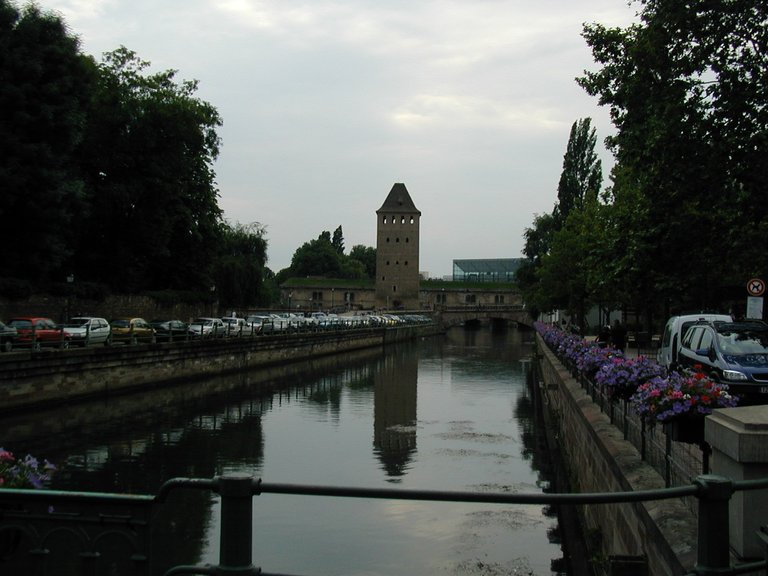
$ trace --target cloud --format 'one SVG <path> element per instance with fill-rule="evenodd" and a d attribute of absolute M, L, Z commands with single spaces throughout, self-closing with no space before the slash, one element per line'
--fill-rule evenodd
<path fill-rule="evenodd" d="M 215 166 L 225 217 L 245 223 L 258 221 L 267 227 L 270 263 L 276 270 L 288 265 L 294 250 L 323 231 L 342 225 L 347 246 L 375 243 L 375 213 L 394 182 L 405 182 L 422 213 L 421 266 L 436 275 L 450 272 L 452 258 L 515 257 L 521 252 L 523 229 L 531 224 L 534 214 L 552 210 L 571 123 L 591 115 L 601 141 L 610 129 L 607 114 L 575 84 L 574 78 L 592 65 L 589 51 L 580 35 L 583 22 L 599 21 L 608 25 L 626 24 L 633 14 L 625 4 L 614 0 L 387 0 L 306 0 L 42 0 L 43 7 L 58 10 L 93 55 L 125 45 L 153 64 L 154 69 L 179 69 L 178 79 L 199 79 L 199 96 L 215 106 L 223 118 L 221 156 Z"/>

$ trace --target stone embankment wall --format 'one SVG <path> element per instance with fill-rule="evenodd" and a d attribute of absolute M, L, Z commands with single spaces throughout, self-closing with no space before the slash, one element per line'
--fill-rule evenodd
<path fill-rule="evenodd" d="M 622 432 L 610 423 L 609 417 L 602 412 L 541 339 L 538 337 L 538 360 L 541 377 L 540 389 L 544 406 L 551 424 L 555 428 L 567 469 L 572 492 L 587 493 L 624 492 L 665 488 L 664 479 L 648 464 L 643 461 L 634 446 L 623 438 Z M 688 574 L 696 561 L 697 521 L 683 501 L 675 499 L 621 504 L 590 504 L 579 509 L 584 532 L 599 538 L 588 538 L 592 544 L 598 543 L 600 549 L 590 551 L 599 573 L 623 573 L 610 571 L 610 558 L 645 557 L 647 561 L 647 573 L 655 576 Z"/>
<path fill-rule="evenodd" d="M 149 344 L 130 346 L 94 347 L 66 350 L 44 349 L 39 352 L 23 351 L 0 355 L 0 412 L 43 406 L 79 399 L 124 393 L 143 388 L 233 373 L 380 346 L 438 332 L 438 327 L 431 325 L 293 334 L 282 334 L 259 337 Z"/>

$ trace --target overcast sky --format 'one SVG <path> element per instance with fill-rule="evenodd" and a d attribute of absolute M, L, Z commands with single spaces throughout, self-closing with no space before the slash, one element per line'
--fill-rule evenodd
<path fill-rule="evenodd" d="M 612 130 L 607 114 L 573 80 L 595 64 L 580 32 L 585 21 L 624 26 L 634 20 L 635 8 L 620 0 L 39 0 L 41 8 L 58 12 L 81 41 L 83 51 L 96 57 L 123 45 L 151 63 L 153 70 L 177 69 L 179 80 L 198 79 L 198 97 L 215 105 L 223 119 L 221 153 L 215 167 L 222 208 L 228 221 L 244 224 L 259 222 L 267 228 L 269 265 L 275 272 L 288 266 L 295 250 L 302 244 L 342 225 L 347 250 L 357 244 L 375 247 L 376 213 L 394 183 L 403 181 L 422 215 L 420 269 L 435 277 L 451 273 L 453 259 L 520 257 L 524 231 L 535 215 L 552 211 L 571 124 L 582 117 L 594 118 L 606 180 L 610 159 L 601 142 Z"/>

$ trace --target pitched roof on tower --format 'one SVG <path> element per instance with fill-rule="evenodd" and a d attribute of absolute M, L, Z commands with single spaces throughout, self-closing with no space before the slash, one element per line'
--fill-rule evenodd
<path fill-rule="evenodd" d="M 421 212 L 415 206 L 404 184 L 402 183 L 395 183 L 386 199 L 379 210 L 377 210 L 377 214 L 381 212 L 413 213 L 421 215 Z"/>

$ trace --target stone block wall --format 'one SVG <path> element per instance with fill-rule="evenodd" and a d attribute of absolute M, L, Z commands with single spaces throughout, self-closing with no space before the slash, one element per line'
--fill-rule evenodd
<path fill-rule="evenodd" d="M 61 350 L 45 349 L 40 352 L 23 351 L 0 355 L 0 413 L 92 397 L 124 393 L 139 389 L 247 371 L 254 368 L 272 366 L 381 346 L 436 331 L 436 326 L 412 327 L 400 327 L 300 334 L 283 334 L 251 338 L 226 338 L 218 340 L 191 341 Z"/>
<path fill-rule="evenodd" d="M 573 492 L 586 493 L 624 492 L 665 488 L 664 480 L 651 466 L 643 462 L 634 446 L 623 438 L 621 431 L 610 423 L 609 417 L 603 413 L 538 336 L 539 364 L 542 377 L 540 392 L 552 426 L 556 427 Z M 607 574 L 607 559 L 613 556 L 643 556 L 647 558 L 649 575 L 680 575 L 688 573 L 696 562 L 697 520 L 680 499 L 616 504 L 592 504 L 581 507 L 580 514 L 585 533 L 600 534 L 601 550 L 591 550 L 592 557 L 606 561 L 595 566 Z"/>

